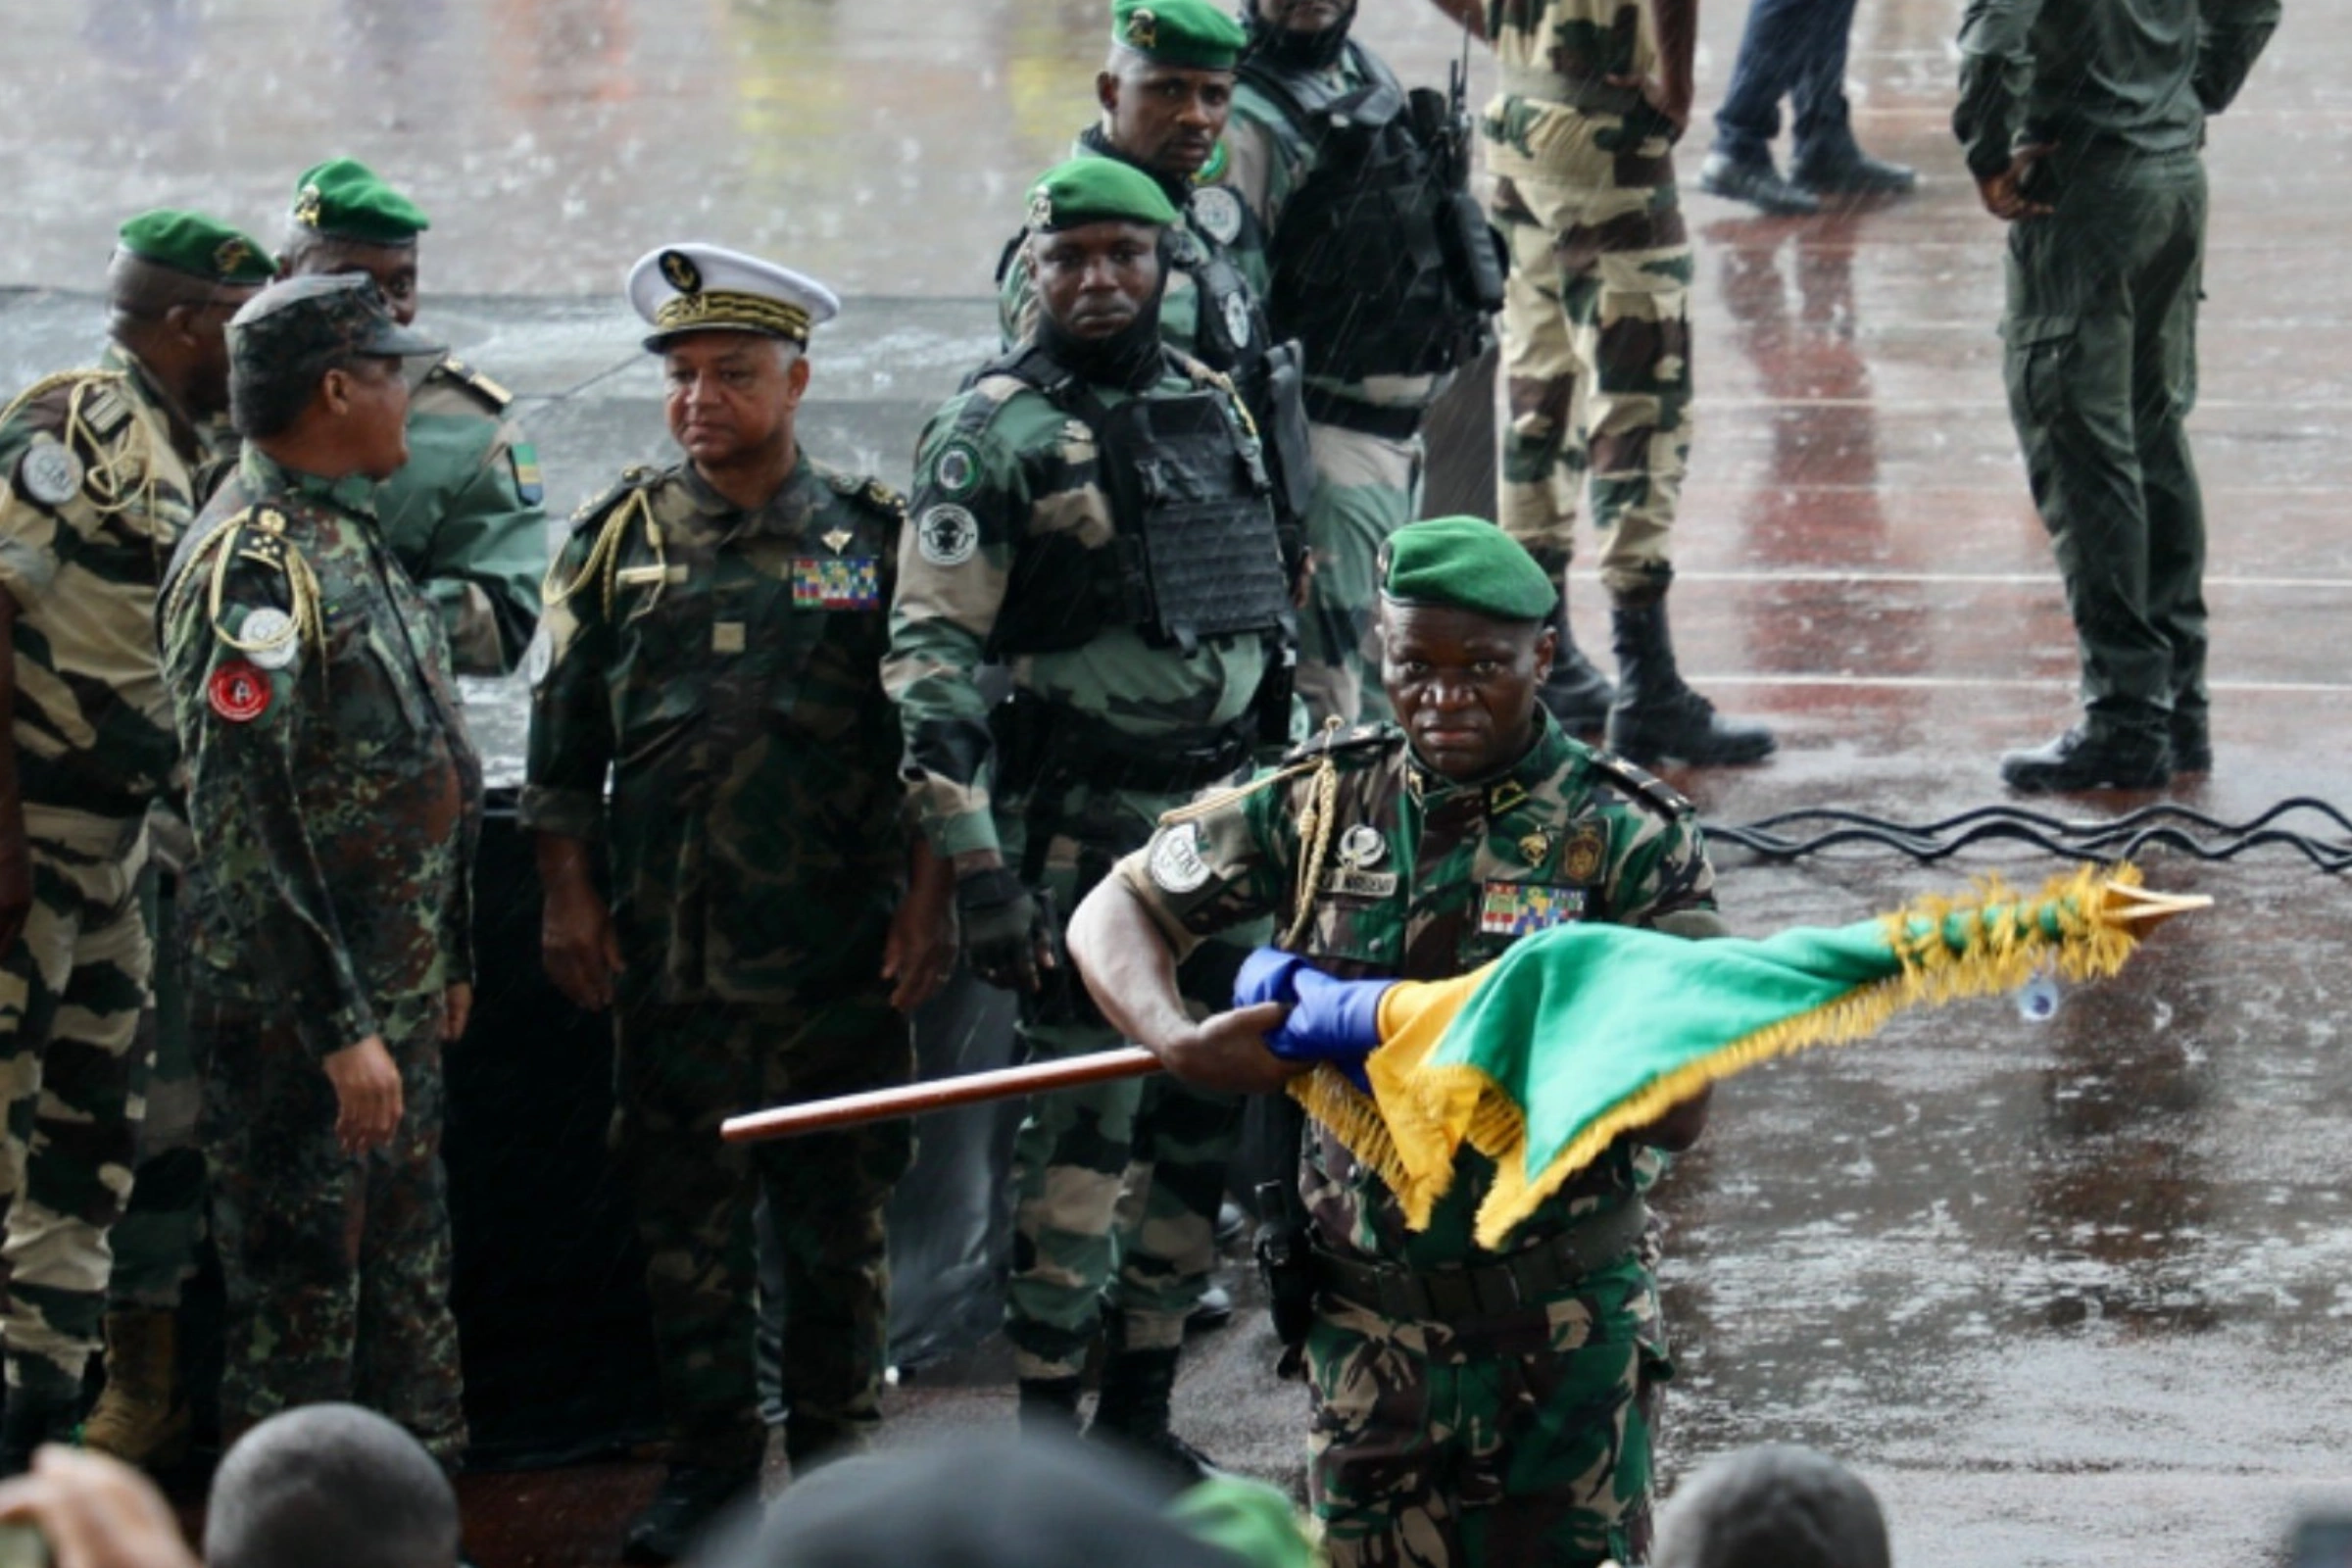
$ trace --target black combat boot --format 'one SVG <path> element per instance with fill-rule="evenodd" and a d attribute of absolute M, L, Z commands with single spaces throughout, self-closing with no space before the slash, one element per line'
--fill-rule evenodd
<path fill-rule="evenodd" d="M 2175 775 L 2210 773 L 2214 760 L 2210 730 L 2209 710 L 2205 705 L 2185 706 L 2176 702 L 2170 719 L 2170 734 L 2172 769 Z"/>
<path fill-rule="evenodd" d="M 2170 746 L 2164 731 L 2146 733 L 2081 724 L 2043 747 L 2004 754 L 1999 763 L 2002 782 L 2020 793 L 2065 793 L 2100 789 L 2157 789 L 2168 783 L 2174 769 Z"/>
<path fill-rule="evenodd" d="M 622 1559 L 630 1564 L 666 1564 L 685 1556 L 710 1525 L 732 1502 L 758 1487 L 759 1465 L 717 1467 L 674 1463 L 667 1467 L 662 1487 L 651 1503 L 629 1524 Z"/>
<path fill-rule="evenodd" d="M 1081 1390 L 1081 1378 L 1072 1376 L 1053 1379 L 1021 1379 L 1018 1384 L 1017 1419 L 1020 1432 L 1025 1437 L 1074 1437 L 1079 1429 L 1078 1405 Z"/>
<path fill-rule="evenodd" d="M 1679 675 L 1671 643 L 1663 594 L 1641 604 L 1620 600 L 1612 611 L 1612 638 L 1621 683 L 1606 723 L 1607 748 L 1643 765 L 1671 759 L 1697 766 L 1761 761 L 1777 748 L 1771 729 L 1759 723 L 1727 719 L 1717 713 L 1712 704 L 1688 686 Z"/>
<path fill-rule="evenodd" d="M 1539 699 L 1564 730 L 1579 735 L 1596 734 L 1604 728 L 1616 689 L 1574 642 L 1568 618 L 1566 570 L 1569 557 L 1554 551 L 1530 552 L 1561 592 L 1550 625 L 1558 641 L 1551 669 L 1537 693 Z"/>
<path fill-rule="evenodd" d="M 1112 1439 L 1186 1488 L 1197 1484 L 1218 1473 L 1214 1463 L 1172 1432 L 1170 1405 L 1179 1357 L 1179 1350 L 1111 1348 L 1106 1354 L 1102 1371 L 1098 1402 L 1089 1437 Z"/>

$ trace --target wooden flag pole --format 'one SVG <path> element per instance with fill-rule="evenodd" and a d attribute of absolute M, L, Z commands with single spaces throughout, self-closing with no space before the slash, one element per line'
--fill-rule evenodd
<path fill-rule="evenodd" d="M 721 1126 L 722 1140 L 731 1143 L 761 1141 L 949 1109 L 989 1101 L 1153 1073 L 1161 1069 L 1157 1058 L 1141 1047 L 1131 1047 L 1060 1060 L 994 1070 L 772 1108 L 729 1118 Z"/>

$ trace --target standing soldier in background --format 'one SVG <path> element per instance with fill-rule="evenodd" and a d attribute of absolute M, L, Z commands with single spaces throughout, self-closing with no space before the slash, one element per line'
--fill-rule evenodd
<path fill-rule="evenodd" d="M 440 610 L 459 674 L 497 675 L 514 668 L 535 628 L 548 554 L 542 481 L 534 447 L 505 416 L 513 396 L 496 382 L 451 356 L 441 359 L 411 397 L 408 463 L 381 487 L 376 508 L 386 544 Z M 418 236 L 430 223 L 414 202 L 354 160 L 336 158 L 300 176 L 280 261 L 281 276 L 360 272 L 374 278 L 400 325 L 413 324 L 418 309 Z"/>
<path fill-rule="evenodd" d="M 1311 503 L 1315 474 L 1296 342 L 1276 343 L 1257 291 L 1264 281 L 1263 233 L 1243 202 L 1222 181 L 1229 165 L 1225 137 L 1234 91 L 1236 66 L 1249 39 L 1238 24 L 1204 0 L 1113 0 L 1110 55 L 1096 83 L 1102 120 L 1081 133 L 1071 155 L 1116 158 L 1153 178 L 1181 217 L 1165 237 L 1167 276 L 1158 318 L 1164 343 L 1232 378 L 1258 427 L 1276 485 L 1288 557 L 1296 569 L 1303 567 L 1301 522 Z M 1030 340 L 1038 309 L 1026 231 L 1009 242 L 1000 267 L 1001 317 L 1005 348 L 1013 350 Z"/>
<path fill-rule="evenodd" d="M 1289 703 L 1280 678 L 1290 605 L 1268 481 L 1248 415 L 1222 376 L 1165 348 L 1158 320 L 1164 232 L 1179 217 L 1158 182 L 1123 161 L 1086 157 L 1058 166 L 1031 185 L 1028 245 L 1040 311 L 1031 345 L 983 368 L 924 430 L 885 678 L 901 714 L 916 813 L 936 853 L 954 862 L 965 961 L 982 981 L 1021 994 L 1023 1045 L 1034 1057 L 1069 1056 L 1118 1043 L 1058 959 L 1054 919 L 1147 835 L 1159 812 L 1288 736 Z M 1006 1308 L 1025 1424 L 1074 1428 L 1082 1370 L 1109 1303 L 1115 1307 L 1095 1425 L 1185 1469 L 1201 1463 L 1167 1427 L 1184 1324 L 1213 1262 L 1213 1226 L 1241 1107 L 1231 1097 L 1162 1094 L 1140 1128 L 1141 1079 L 1039 1096 L 1015 1143 L 1015 1256 Z M 1227 996 L 1244 949 L 1228 946 L 1187 976 L 1198 996 Z M 977 677 L 987 663 L 1008 665 L 1013 694 L 993 709 Z M 1155 1163 L 1131 1177 L 1130 1153 L 1147 1142 Z M 1144 1181 L 1122 1225 L 1121 1188 Z"/>
<path fill-rule="evenodd" d="M 1386 717 L 1378 671 L 1376 560 L 1381 543 L 1418 511 L 1423 470 L 1422 427 L 1452 370 L 1485 351 L 1502 286 L 1494 240 L 1467 190 L 1467 138 L 1440 93 L 1404 90 L 1383 61 L 1348 38 L 1356 0 L 1244 0 L 1251 46 L 1243 60 L 1231 125 L 1228 182 L 1262 240 L 1261 292 L 1276 335 L 1301 343 L 1315 485 L 1304 520 L 1313 572 L 1301 633 L 1298 686 L 1315 720 Z"/>
<path fill-rule="evenodd" d="M 661 471 L 638 467 L 579 514 L 549 582 L 548 659 L 536 667 L 522 827 L 536 832 L 549 976 L 582 1008 L 616 1007 L 616 1144 L 634 1189 L 670 1442 L 664 1486 L 627 1534 L 629 1561 L 674 1560 L 716 1511 L 757 1482 L 766 1445 L 755 1367 L 754 1200 L 765 1193 L 783 1250 L 785 1449 L 795 1471 L 867 1444 L 879 1422 L 889 1314 L 886 1202 L 913 1153 L 905 1120 L 749 1149 L 721 1143 L 719 1122 L 746 1107 L 904 1084 L 915 1073 L 908 1013 L 942 985 L 955 957 L 947 862 L 902 833 L 901 736 L 881 679 L 905 504 L 881 483 L 817 465 L 795 438 L 810 331 L 839 310 L 830 290 L 786 269 L 713 246 L 687 244 L 649 253 L 631 272 L 627 291 L 663 362 L 668 425 L 689 461 Z M 597 889 L 598 848 L 610 856 L 611 906 Z"/>
<path fill-rule="evenodd" d="M 2208 119 L 2230 105 L 2281 16 L 2278 0 L 1970 0 L 1963 24 L 1960 98 L 1953 122 L 1986 210 L 2010 225 L 2003 332 L 2009 401 L 2035 503 L 2051 538 L 2081 647 L 2083 722 L 2044 747 L 2003 755 L 2002 780 L 2023 793 L 2162 786 L 2174 772 L 2204 773 L 2211 767 L 2202 497 L 2184 425 L 2192 407 L 2208 188 L 2201 158 Z"/>
<path fill-rule="evenodd" d="M 546 527 L 535 449 L 503 415 L 512 399 L 496 382 L 444 357 L 411 396 L 408 427 L 409 459 L 375 493 L 375 516 L 383 541 L 439 611 L 458 673 L 494 676 L 514 668 L 535 627 L 546 559 Z M 179 1448 L 188 1425 L 171 1322 L 202 1234 L 203 1173 L 192 1116 L 171 1114 L 201 1079 L 204 1042 L 190 1038 L 181 1018 L 162 1017 L 150 1110 L 161 1108 L 141 1146 L 137 1184 L 118 1249 L 110 1303 L 132 1337 L 108 1356 L 108 1389 L 94 1412 L 88 1442 L 136 1463 L 152 1463 Z M 287 223 L 280 276 L 362 273 L 375 280 L 398 323 L 410 325 L 417 311 L 418 235 L 429 225 L 423 212 L 361 164 L 338 158 L 302 175 Z M 172 866 L 178 873 L 170 928 L 157 933 L 167 979 L 176 970 L 174 947 L 209 894 L 201 866 Z"/>
<path fill-rule="evenodd" d="M 470 868 L 480 824 L 480 767 L 465 732 L 440 618 L 382 545 L 370 509 L 377 485 L 406 461 L 407 360 L 440 348 L 395 322 L 374 283 L 364 276 L 311 276 L 272 284 L 229 322 L 233 420 L 245 443 L 237 467 L 182 540 L 162 586 L 158 631 L 187 776 L 188 811 L 208 890 L 186 951 L 193 1028 L 206 1053 L 203 1132 L 226 1299 L 220 1407 L 224 1440 L 292 1404 L 356 1398 L 398 1420 L 446 1466 L 459 1462 L 466 1444 L 455 1320 L 449 1311 L 450 1238 L 442 1163 L 443 1046 L 463 1036 L 472 1001 Z"/>
<path fill-rule="evenodd" d="M 1557 612 L 1564 653 L 1544 701 L 1572 731 L 1605 726 L 1608 747 L 1636 760 L 1718 764 L 1759 761 L 1776 748 L 1764 725 L 1727 719 L 1681 679 L 1664 608 L 1673 573 L 1670 546 L 1691 438 L 1689 294 L 1694 265 L 1675 182 L 1672 149 L 1690 118 L 1698 0 L 1434 0 L 1441 10 L 1490 40 L 1500 65 L 1500 90 L 1480 123 L 1493 183 L 1491 215 L 1509 242 L 1511 264 L 1502 328 L 1509 417 L 1499 439 L 1500 523 L 1556 578 L 1566 570 L 1588 477 L 1593 523 L 1604 538 L 1600 576 L 1611 597 L 1617 690 L 1582 672 L 1565 635 L 1566 594 Z"/>
<path fill-rule="evenodd" d="M 83 1368 L 97 1342 L 111 1259 L 109 1238 L 130 1189 L 137 1135 L 138 1018 L 149 983 L 152 948 L 134 888 L 147 855 L 146 812 L 169 777 L 178 749 L 152 639 L 157 583 L 199 500 L 193 473 L 208 457 L 204 428 L 228 407 L 225 321 L 270 275 L 265 249 L 208 217 L 157 210 L 124 222 L 107 277 L 109 346 L 96 368 L 47 376 L 0 412 L 0 706 L 12 719 L 0 765 L 0 1044 L 6 1117 L 0 1133 L 0 1276 L 7 1394 L 0 1429 L 0 1474 L 20 1473 L 40 1442 L 62 1439 L 80 1417 Z"/>

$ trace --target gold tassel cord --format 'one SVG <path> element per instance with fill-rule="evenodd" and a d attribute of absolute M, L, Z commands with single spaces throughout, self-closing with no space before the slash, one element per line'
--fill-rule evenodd
<path fill-rule="evenodd" d="M 223 621 L 228 574 L 238 554 L 235 544 L 247 524 L 242 516 L 219 528 L 199 549 L 213 555 L 207 603 L 208 617 L 218 640 L 237 652 L 249 656 L 273 652 L 298 641 L 311 650 L 322 683 L 326 675 L 322 595 L 316 575 L 307 559 L 288 542 L 279 553 L 289 594 L 289 622 L 279 633 L 251 642 L 228 630 Z M 192 579 L 201 562 L 191 561 L 186 573 Z"/>
<path fill-rule="evenodd" d="M 1716 1082 L 1770 1059 L 1817 1046 L 1851 1043 L 1873 1035 L 1903 1009 L 2012 991 L 2045 967 L 2078 982 L 2118 972 L 2146 932 L 2166 918 L 2210 905 L 2207 899 L 2145 893 L 2135 868 L 2090 866 L 2053 879 L 2033 900 L 2022 900 L 1991 879 L 1964 899 L 1926 897 L 1884 921 L 1900 970 L 1743 1037 L 1650 1082 L 1587 1125 L 1539 1173 L 1528 1173 L 1526 1112 L 1488 1073 L 1468 1064 L 1429 1065 L 1424 1059 L 1443 1033 L 1395 1040 L 1374 1054 L 1368 1067 L 1380 1099 L 1363 1096 L 1329 1066 L 1294 1086 L 1294 1094 L 1398 1195 L 1409 1226 L 1424 1227 L 1452 1182 L 1454 1160 L 1464 1143 L 1496 1162 L 1496 1177 L 1476 1217 L 1479 1243 L 1494 1248 L 1623 1134 L 1650 1124 Z"/>
<path fill-rule="evenodd" d="M 639 488 L 606 519 L 578 572 L 566 584 L 559 578 L 560 562 L 551 564 L 543 582 L 543 602 L 551 610 L 592 583 L 602 582 L 603 612 L 609 620 L 617 600 L 619 561 L 630 523 L 641 520 L 654 561 L 656 586 L 636 614 L 652 610 L 666 583 L 666 558 L 662 532 L 652 512 L 650 500 L 645 490 Z"/>

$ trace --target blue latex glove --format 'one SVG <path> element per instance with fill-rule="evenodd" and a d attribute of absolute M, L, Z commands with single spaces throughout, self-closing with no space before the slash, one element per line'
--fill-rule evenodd
<path fill-rule="evenodd" d="M 1340 981 L 1311 968 L 1299 955 L 1262 947 L 1247 957 L 1235 980 L 1235 1007 L 1273 1003 L 1293 1008 L 1281 1026 L 1266 1037 L 1269 1051 L 1290 1061 L 1331 1061 L 1361 1089 L 1370 1092 L 1362 1061 L 1378 1044 L 1378 1005 L 1391 981 Z"/>

